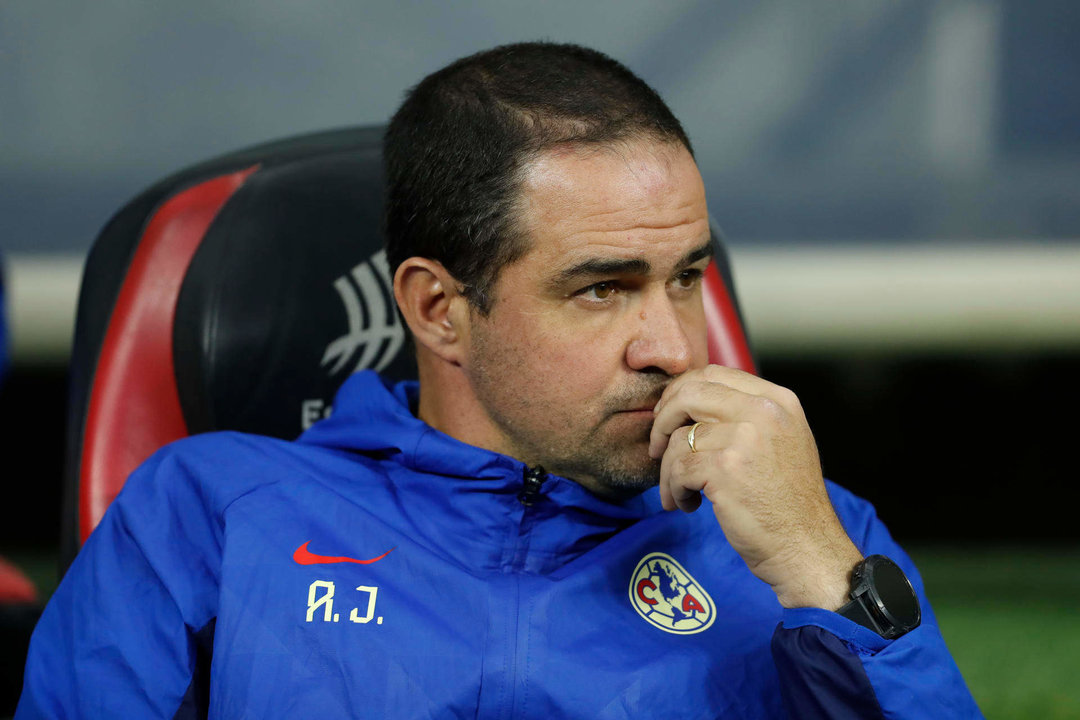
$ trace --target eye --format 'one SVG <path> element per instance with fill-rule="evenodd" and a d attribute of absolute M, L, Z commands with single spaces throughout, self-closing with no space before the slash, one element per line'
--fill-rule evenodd
<path fill-rule="evenodd" d="M 689 269 L 677 274 L 673 282 L 677 288 L 684 289 L 691 289 L 695 287 L 703 276 L 703 271 L 696 269 Z"/>
<path fill-rule="evenodd" d="M 578 293 L 583 296 L 600 300 L 604 300 L 609 298 L 614 293 L 616 289 L 615 283 L 610 281 L 604 281 L 588 286 Z"/>

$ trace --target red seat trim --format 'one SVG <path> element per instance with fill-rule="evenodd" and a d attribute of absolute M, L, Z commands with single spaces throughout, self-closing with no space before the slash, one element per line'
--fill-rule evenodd
<path fill-rule="evenodd" d="M 757 370 L 736 308 L 714 262 L 710 262 L 706 269 L 704 277 L 704 300 L 708 338 L 709 363 L 732 367 L 756 374 Z"/>
<path fill-rule="evenodd" d="M 204 181 L 164 201 L 147 224 L 122 285 L 107 328 L 91 388 L 80 467 L 79 502 L 80 541 L 84 542 L 122 487 L 129 474 L 158 448 L 188 434 L 181 410 L 174 372 L 172 339 L 176 303 L 186 271 L 209 226 L 222 206 L 255 170 L 257 166 Z"/>

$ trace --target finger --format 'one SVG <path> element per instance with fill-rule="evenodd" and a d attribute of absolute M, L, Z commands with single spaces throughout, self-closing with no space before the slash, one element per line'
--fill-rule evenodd
<path fill-rule="evenodd" d="M 674 380 L 668 385 L 654 409 L 654 413 L 658 413 L 673 395 L 678 393 L 683 384 L 705 381 L 720 383 L 750 395 L 758 395 L 766 397 L 786 406 L 793 398 L 797 403 L 797 399 L 791 391 L 784 387 L 768 381 L 760 377 L 738 369 L 719 365 L 708 365 L 701 368 L 684 373 Z"/>
<path fill-rule="evenodd" d="M 668 483 L 667 478 L 662 469 L 659 484 L 659 489 L 662 507 L 667 511 L 673 511 L 676 507 Z"/>
<path fill-rule="evenodd" d="M 757 396 L 751 396 L 721 383 L 705 382 L 684 383 L 676 397 L 667 403 L 655 417 L 650 433 L 650 457 L 660 457 L 666 450 L 671 435 L 679 428 L 695 422 L 726 422 L 737 421 L 751 408 Z"/>
<path fill-rule="evenodd" d="M 746 439 L 753 431 L 753 427 L 746 427 L 749 423 L 714 421 L 705 420 L 696 422 L 697 427 L 694 431 L 694 443 L 692 448 L 689 442 L 690 431 L 695 425 L 685 425 L 673 431 L 669 439 L 669 444 L 662 454 L 673 453 L 677 454 L 725 450 L 740 439 Z"/>
<path fill-rule="evenodd" d="M 706 483 L 705 474 L 694 470 L 704 462 L 704 457 L 690 454 L 688 449 L 686 453 L 666 453 L 661 465 L 660 486 L 663 507 L 667 510 L 679 509 L 685 512 L 694 512 L 702 503 L 701 492 Z"/>
<path fill-rule="evenodd" d="M 672 494 L 674 503 L 677 508 L 685 513 L 695 512 L 702 503 L 702 499 L 701 488 L 694 488 L 678 483 L 672 484 Z"/>

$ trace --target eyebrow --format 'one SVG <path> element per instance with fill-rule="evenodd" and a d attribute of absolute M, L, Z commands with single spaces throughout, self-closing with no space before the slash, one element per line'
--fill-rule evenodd
<path fill-rule="evenodd" d="M 621 275 L 648 275 L 653 268 L 648 261 L 639 258 L 631 259 L 607 259 L 595 258 L 583 261 L 559 272 L 549 283 L 553 287 L 561 286 L 569 282 L 589 277 Z M 679 260 L 675 267 L 676 272 L 680 271 L 702 259 L 713 256 L 714 250 L 711 238 L 702 245 L 690 251 Z"/>

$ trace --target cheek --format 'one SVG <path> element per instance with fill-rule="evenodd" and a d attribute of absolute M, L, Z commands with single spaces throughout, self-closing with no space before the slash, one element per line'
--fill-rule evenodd
<path fill-rule="evenodd" d="M 547 364 L 563 375 L 575 375 L 582 378 L 587 376 L 613 372 L 623 365 L 625 352 L 625 343 L 610 326 L 599 328 L 584 326 L 573 328 L 559 328 L 542 333 L 542 340 L 536 344 L 537 354 L 542 356 Z"/>
<path fill-rule="evenodd" d="M 534 332 L 520 335 L 510 341 L 512 354 L 521 371 L 521 383 L 533 389 L 535 395 L 580 402 L 602 395 L 609 390 L 623 363 L 622 350 L 612 339 L 587 329 L 574 330 L 534 328 Z"/>
<path fill-rule="evenodd" d="M 693 344 L 692 369 L 697 369 L 702 368 L 709 364 L 707 336 L 703 331 L 699 341 L 696 337 Z"/>
<path fill-rule="evenodd" d="M 697 369 L 705 366 L 709 363 L 708 350 L 708 344 L 707 323 L 703 306 L 693 308 L 683 318 L 683 327 L 688 339 L 691 355 L 691 369 Z"/>

